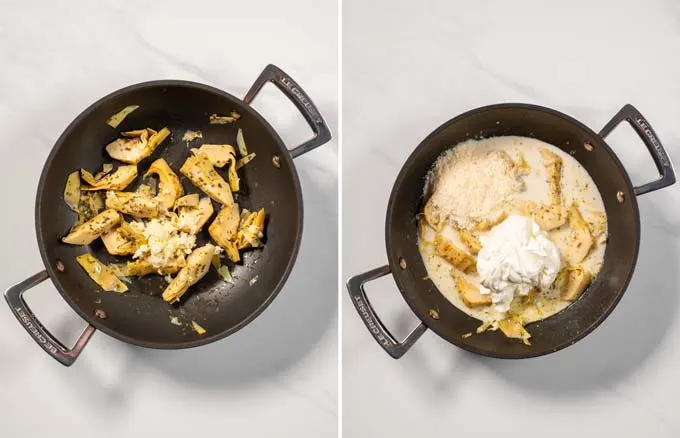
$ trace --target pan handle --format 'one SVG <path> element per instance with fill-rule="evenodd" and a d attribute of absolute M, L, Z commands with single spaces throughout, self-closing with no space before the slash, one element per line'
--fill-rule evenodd
<path fill-rule="evenodd" d="M 397 359 L 403 356 L 413 345 L 428 328 L 422 322 L 401 342 L 396 340 L 378 317 L 375 312 L 367 297 L 364 286 L 368 282 L 383 277 L 391 272 L 390 267 L 386 265 L 352 277 L 347 282 L 347 286 L 352 302 L 366 326 L 376 340 L 381 346 L 392 358 Z"/>
<path fill-rule="evenodd" d="M 676 183 L 676 177 L 672 162 L 653 129 L 642 115 L 635 107 L 630 104 L 626 104 L 602 129 L 599 134 L 603 138 L 610 134 L 620 123 L 624 121 L 628 122 L 640 137 L 649 151 L 660 174 L 660 178 L 656 180 L 634 188 L 635 195 L 640 195 L 667 187 Z"/>
<path fill-rule="evenodd" d="M 11 309 L 15 316 L 22 324 L 25 329 L 42 348 L 51 356 L 65 366 L 71 366 L 75 361 L 95 331 L 94 326 L 88 325 L 76 341 L 74 346 L 70 349 L 61 344 L 40 322 L 32 312 L 23 298 L 23 293 L 49 278 L 49 274 L 44 270 L 29 278 L 7 289 L 5 293 L 5 297 Z"/>
<path fill-rule="evenodd" d="M 314 137 L 300 145 L 290 150 L 291 157 L 295 158 L 312 150 L 330 141 L 332 136 L 328 126 L 315 105 L 302 88 L 287 74 L 283 70 L 272 64 L 267 65 L 246 94 L 243 100 L 246 104 L 251 104 L 255 97 L 261 90 L 266 83 L 271 82 L 279 88 L 287 98 L 288 97 L 302 114 L 314 133 Z"/>

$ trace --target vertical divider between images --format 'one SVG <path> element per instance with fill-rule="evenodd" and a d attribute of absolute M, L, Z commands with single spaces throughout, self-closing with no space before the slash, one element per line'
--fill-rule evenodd
<path fill-rule="evenodd" d="M 343 412 L 343 389 L 342 385 L 343 379 L 342 345 L 343 321 L 342 315 L 343 277 L 343 257 L 343 171 L 343 101 L 343 65 L 342 61 L 343 53 L 343 21 L 342 16 L 343 4 L 343 0 L 337 0 L 338 28 L 337 53 L 338 57 L 337 63 L 338 73 L 338 94 L 337 98 L 338 104 L 338 191 L 338 263 L 337 279 L 338 319 L 338 375 L 337 379 L 338 409 L 338 437 L 342 438 Z"/>

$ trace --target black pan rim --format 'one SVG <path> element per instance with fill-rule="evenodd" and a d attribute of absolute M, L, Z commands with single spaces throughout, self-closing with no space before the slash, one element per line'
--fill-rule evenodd
<path fill-rule="evenodd" d="M 266 130 L 276 139 L 281 151 L 280 157 L 291 167 L 295 189 L 295 198 L 299 212 L 299 217 L 294 245 L 289 254 L 289 258 L 284 273 L 266 300 L 253 312 L 238 324 L 227 330 L 207 336 L 198 340 L 168 343 L 142 341 L 119 333 L 102 324 L 97 318 L 84 312 L 76 302 L 66 293 L 59 280 L 59 273 L 49 260 L 46 250 L 46 244 L 42 237 L 41 229 L 42 225 L 40 217 L 42 193 L 44 189 L 47 171 L 55 155 L 71 132 L 78 124 L 100 105 L 110 99 L 132 91 L 136 91 L 148 88 L 175 86 L 192 88 L 213 93 L 231 100 L 243 101 L 223 90 L 204 84 L 191 81 L 171 79 L 164 79 L 142 82 L 127 86 L 112 92 L 99 99 L 84 110 L 71 122 L 57 139 L 44 163 L 38 183 L 35 205 L 35 229 L 40 254 L 51 281 L 59 293 L 75 312 L 82 318 L 97 329 L 110 336 L 126 343 L 146 348 L 170 350 L 191 348 L 211 343 L 224 338 L 238 331 L 250 323 L 264 311 L 278 295 L 290 275 L 298 255 L 302 236 L 304 210 L 302 192 L 298 174 L 292 158 L 282 139 L 269 123 L 250 105 L 243 103 L 247 110 L 252 112 Z"/>
<path fill-rule="evenodd" d="M 464 350 L 481 356 L 499 359 L 526 359 L 539 357 L 557 352 L 579 341 L 596 329 L 613 311 L 624 295 L 633 276 L 638 258 L 641 232 L 639 208 L 632 183 L 625 168 L 614 152 L 602 137 L 587 126 L 572 117 L 553 109 L 534 104 L 520 103 L 500 103 L 480 107 L 467 111 L 443 123 L 422 140 L 405 161 L 393 185 L 388 202 L 385 225 L 385 239 L 388 262 L 392 273 L 400 271 L 399 263 L 392 258 L 392 246 L 390 241 L 389 226 L 396 197 L 397 189 L 401 184 L 407 169 L 419 151 L 432 138 L 448 127 L 467 117 L 481 112 L 498 109 L 523 109 L 546 112 L 569 122 L 598 140 L 600 144 L 622 173 L 626 186 L 627 193 L 626 198 L 631 200 L 631 207 L 636 218 L 635 225 L 637 236 L 633 257 L 633 265 L 628 276 L 624 282 L 621 291 L 605 310 L 601 314 L 597 320 L 577 335 L 568 341 L 563 342 L 550 349 L 539 352 L 534 352 L 530 349 L 520 354 L 496 354 L 491 351 L 478 349 L 465 343 L 460 339 L 451 339 L 440 333 L 436 326 L 431 323 L 409 298 L 398 277 L 393 274 L 392 276 L 402 296 L 410 308 L 426 327 L 430 329 L 444 340 Z M 568 311 L 568 307 L 562 311 Z"/>

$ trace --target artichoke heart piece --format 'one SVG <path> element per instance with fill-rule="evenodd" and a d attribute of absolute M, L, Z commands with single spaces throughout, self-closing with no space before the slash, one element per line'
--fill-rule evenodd
<path fill-rule="evenodd" d="M 260 209 L 259 211 L 250 213 L 246 219 L 241 223 L 237 234 L 236 244 L 238 249 L 256 248 L 262 246 L 261 240 L 264 236 L 264 231 L 265 213 L 264 209 Z"/>
<path fill-rule="evenodd" d="M 551 204 L 558 205 L 562 203 L 561 177 L 562 169 L 562 159 L 555 153 L 547 149 L 540 149 L 540 153 L 544 161 L 544 165 L 547 174 Z"/>
<path fill-rule="evenodd" d="M 113 165 L 110 163 L 104 163 L 102 166 L 102 170 L 98 172 L 94 176 L 95 181 L 98 181 L 105 176 L 110 173 L 113 169 Z"/>
<path fill-rule="evenodd" d="M 81 176 L 84 181 L 91 186 L 95 187 L 100 183 L 101 179 L 110 173 L 113 169 L 113 165 L 110 163 L 106 163 L 102 165 L 102 170 L 93 175 L 88 171 L 84 169 L 80 169 Z"/>
<path fill-rule="evenodd" d="M 592 278 L 591 274 L 579 266 L 574 268 L 567 268 L 564 280 L 564 286 L 562 290 L 561 297 L 563 300 L 572 301 L 576 300 L 584 291 L 591 282 Z"/>
<path fill-rule="evenodd" d="M 154 188 L 146 184 L 141 184 L 135 191 L 135 192 L 148 197 L 154 197 L 156 194 Z"/>
<path fill-rule="evenodd" d="M 78 171 L 69 174 L 64 191 L 64 201 L 69 207 L 72 211 L 77 212 L 79 207 L 80 199 L 80 175 Z"/>
<path fill-rule="evenodd" d="M 208 158 L 213 166 L 220 168 L 224 167 L 230 159 L 231 156 L 235 156 L 235 150 L 233 146 L 226 144 L 203 144 L 198 150 L 204 153 Z"/>
<path fill-rule="evenodd" d="M 525 345 L 530 346 L 531 344 L 529 340 L 531 337 L 530 333 L 525 329 L 520 321 L 514 318 L 506 318 L 508 319 L 501 320 L 498 325 L 502 332 L 509 338 L 521 339 Z"/>
<path fill-rule="evenodd" d="M 238 192 L 240 189 L 240 179 L 237 173 L 237 169 L 236 167 L 237 163 L 235 158 L 232 154 L 229 159 L 230 163 L 228 171 L 228 176 L 231 192 Z"/>
<path fill-rule="evenodd" d="M 236 163 L 235 169 L 237 170 L 249 163 L 253 159 L 256 157 L 256 153 L 251 153 L 247 155 L 238 160 Z"/>
<path fill-rule="evenodd" d="M 541 204 L 531 201 L 523 201 L 519 208 L 520 214 L 529 217 L 537 223 L 543 230 L 548 231 L 558 228 L 565 224 L 567 220 L 568 214 L 567 210 L 564 206 L 556 204 L 549 205 Z"/>
<path fill-rule="evenodd" d="M 228 268 L 226 265 L 216 266 L 216 270 L 219 276 L 226 282 L 234 285 L 234 281 Z"/>
<path fill-rule="evenodd" d="M 194 194 L 185 195 L 177 200 L 172 208 L 175 210 L 181 207 L 198 207 L 199 202 L 199 198 L 200 198 L 198 194 L 194 193 Z"/>
<path fill-rule="evenodd" d="M 239 218 L 239 222 L 238 229 L 242 229 L 245 225 L 246 221 L 251 217 L 252 212 L 245 208 L 241 211 Z"/>
<path fill-rule="evenodd" d="M 461 298 L 465 304 L 472 307 L 488 305 L 492 304 L 491 295 L 489 294 L 485 295 L 481 294 L 478 287 L 464 278 L 464 277 L 454 270 L 452 270 L 451 275 L 452 275 Z"/>
<path fill-rule="evenodd" d="M 571 206 L 568 213 L 569 226 L 571 230 L 572 236 L 574 241 L 566 255 L 567 262 L 572 266 L 574 266 L 580 263 L 586 258 L 594 244 L 594 240 L 590 231 L 588 223 L 584 220 L 576 206 Z"/>
<path fill-rule="evenodd" d="M 244 138 L 242 129 L 237 130 L 236 140 L 237 144 L 241 157 L 244 157 L 248 155 L 247 147 Z"/>
<path fill-rule="evenodd" d="M 217 114 L 213 114 L 209 116 L 209 120 L 210 124 L 227 124 L 232 123 L 239 119 L 240 119 L 241 115 L 235 111 L 231 111 L 229 116 L 221 116 Z"/>
<path fill-rule="evenodd" d="M 209 196 L 214 200 L 226 206 L 232 206 L 234 203 L 232 194 L 229 186 L 213 167 L 208 158 L 204 153 L 194 148 L 193 154 L 187 158 L 180 171 L 184 175 L 197 187 Z"/>
<path fill-rule="evenodd" d="M 108 144 L 105 149 L 110 156 L 119 161 L 132 164 L 136 164 L 151 155 L 159 144 L 169 136 L 170 132 L 166 127 L 157 132 L 148 128 L 147 129 L 128 131 L 121 134 L 126 138 L 119 138 Z"/>
<path fill-rule="evenodd" d="M 241 260 L 239 250 L 236 244 L 237 243 L 235 243 L 231 241 L 226 241 L 223 248 L 225 251 L 225 253 L 230 260 L 235 263 L 239 262 Z"/>
<path fill-rule="evenodd" d="M 185 267 L 183 267 L 163 292 L 162 296 L 165 301 L 171 303 L 178 301 L 184 295 L 188 288 L 200 280 L 208 271 L 211 265 L 212 258 L 215 253 L 217 248 L 211 244 L 207 244 L 202 247 L 195 249 L 187 258 Z"/>
<path fill-rule="evenodd" d="M 450 263 L 459 270 L 466 273 L 476 272 L 476 261 L 475 257 L 458 248 L 450 241 L 438 234 L 435 239 L 436 250 L 439 256 L 440 256 Z"/>
<path fill-rule="evenodd" d="M 435 229 L 439 229 L 439 225 L 441 220 L 441 214 L 440 210 L 436 207 L 432 201 L 432 198 L 430 198 L 425 205 L 424 210 L 423 208 L 423 213 L 425 220 L 431 227 Z"/>
<path fill-rule="evenodd" d="M 142 244 L 146 243 L 146 239 L 143 233 L 134 228 L 124 220 L 121 220 L 120 226 L 117 228 L 101 236 L 101 239 L 109 254 L 114 255 L 133 255 Z"/>
<path fill-rule="evenodd" d="M 105 209 L 104 198 L 101 192 L 96 191 L 92 192 L 87 192 L 81 193 L 77 212 L 78 214 L 78 221 L 76 225 L 84 223 L 103 211 Z"/>
<path fill-rule="evenodd" d="M 139 277 L 155 273 L 155 270 L 152 264 L 147 261 L 141 260 L 136 260 L 123 264 L 111 265 L 111 268 L 115 274 L 119 277 L 128 277 L 139 276 Z"/>
<path fill-rule="evenodd" d="M 478 222 L 475 226 L 475 230 L 479 232 L 484 232 L 489 231 L 495 226 L 499 224 L 507 218 L 507 214 L 504 210 L 494 217 L 485 219 Z"/>
<path fill-rule="evenodd" d="M 228 249 L 229 243 L 235 239 L 240 224 L 239 208 L 238 204 L 234 204 L 229 207 L 226 206 L 221 209 L 214 220 L 211 224 L 208 229 L 210 235 L 217 244 L 224 249 L 231 260 L 234 261 L 230 255 Z"/>
<path fill-rule="evenodd" d="M 152 154 L 157 147 L 159 145 L 172 133 L 168 128 L 164 127 L 161 130 L 150 135 L 148 142 L 148 149 L 149 151 L 147 156 Z"/>
<path fill-rule="evenodd" d="M 149 137 L 157 133 L 158 132 L 150 128 L 146 128 L 144 129 L 134 130 L 122 132 L 121 135 L 128 138 L 144 138 L 148 141 Z"/>
<path fill-rule="evenodd" d="M 144 177 L 155 174 L 158 175 L 159 179 L 158 193 L 156 197 L 160 205 L 164 210 L 168 210 L 172 208 L 176 200 L 180 198 L 184 193 L 183 188 L 178 177 L 169 166 L 165 159 L 159 158 L 152 163 Z"/>
<path fill-rule="evenodd" d="M 607 217 L 605 212 L 599 211 L 591 211 L 591 216 L 588 222 L 591 234 L 599 243 L 606 241 L 607 221 Z"/>
<path fill-rule="evenodd" d="M 477 254 L 481 249 L 481 244 L 480 240 L 478 236 L 468 230 L 459 230 L 459 237 L 461 241 L 469 251 L 469 252 L 473 254 Z"/>
<path fill-rule="evenodd" d="M 80 171 L 81 178 L 88 184 L 93 187 L 97 185 L 98 181 L 90 172 L 86 170 L 81 168 Z"/>
<path fill-rule="evenodd" d="M 97 259 L 89 253 L 76 256 L 76 261 L 80 264 L 94 282 L 98 284 L 105 291 L 109 291 L 121 293 L 126 292 L 128 289 L 126 285 L 115 275 L 112 269 L 103 264 Z"/>
<path fill-rule="evenodd" d="M 180 227 L 180 231 L 195 234 L 199 232 L 212 215 L 214 211 L 210 198 L 205 197 L 201 199 L 196 207 L 181 207 L 177 208 Z"/>
<path fill-rule="evenodd" d="M 124 108 L 120 111 L 107 119 L 106 124 L 113 128 L 117 128 L 127 116 L 139 108 L 139 105 L 131 105 Z"/>
<path fill-rule="evenodd" d="M 221 258 L 220 254 L 215 254 L 212 259 L 211 262 L 212 266 L 217 270 L 222 266 L 221 263 Z"/>
<path fill-rule="evenodd" d="M 159 215 L 160 204 L 157 198 L 153 198 L 140 193 L 132 192 L 108 191 L 106 195 L 106 207 L 137 218 L 153 218 Z"/>
<path fill-rule="evenodd" d="M 236 172 L 236 167 L 237 163 L 233 146 L 225 144 L 226 145 L 212 144 L 203 144 L 198 150 L 206 155 L 214 167 L 222 168 L 228 163 L 230 163 L 228 174 L 228 176 L 230 187 L 233 192 L 239 191 L 239 178 Z"/>
<path fill-rule="evenodd" d="M 116 275 L 120 277 L 131 277 L 135 276 L 139 277 L 151 274 L 159 274 L 163 275 L 176 273 L 186 265 L 186 259 L 181 258 L 168 265 L 167 265 L 162 268 L 156 268 L 149 262 L 145 260 L 135 260 L 122 265 L 113 266 L 112 268 Z"/>
<path fill-rule="evenodd" d="M 109 174 L 98 180 L 96 180 L 93 175 L 84 169 L 81 169 L 81 177 L 92 187 L 81 187 L 81 189 L 86 191 L 103 190 L 123 190 L 136 178 L 138 174 L 136 165 L 119 166 L 114 173 Z"/>
<path fill-rule="evenodd" d="M 131 164 L 137 164 L 148 155 L 147 150 L 149 135 L 149 131 L 145 130 L 139 130 L 135 131 L 130 131 L 123 133 L 126 138 L 119 138 L 108 144 L 105 148 L 110 157 L 116 160 Z"/>
<path fill-rule="evenodd" d="M 108 209 L 84 223 L 73 228 L 69 234 L 61 240 L 65 243 L 75 245 L 86 245 L 108 232 L 121 222 L 121 217 L 119 213 L 112 209 Z"/>
<path fill-rule="evenodd" d="M 514 168 L 515 174 L 519 176 L 524 176 L 529 174 L 531 170 L 531 166 L 529 164 L 525 159 L 523 152 L 517 152 L 517 160 L 515 161 Z"/>
<path fill-rule="evenodd" d="M 131 255 L 136 251 L 136 247 L 134 243 L 124 238 L 117 229 L 108 232 L 100 237 L 106 249 L 109 254 L 122 256 Z"/>
<path fill-rule="evenodd" d="M 254 212 L 248 217 L 243 225 L 243 228 L 249 228 L 255 231 L 250 231 L 254 234 L 257 234 L 261 239 L 264 228 L 265 214 L 265 209 L 261 209 L 256 212 Z"/>
<path fill-rule="evenodd" d="M 204 335 L 206 332 L 206 330 L 197 323 L 196 322 L 192 320 L 191 323 L 192 329 L 199 335 Z"/>

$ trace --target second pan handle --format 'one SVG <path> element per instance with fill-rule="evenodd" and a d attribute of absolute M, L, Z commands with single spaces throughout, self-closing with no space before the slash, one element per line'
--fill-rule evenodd
<path fill-rule="evenodd" d="M 368 299 L 364 287 L 367 282 L 374 280 L 389 274 L 391 272 L 390 267 L 386 265 L 358 275 L 350 278 L 347 283 L 348 290 L 353 303 L 357 311 L 374 338 L 389 355 L 395 359 L 402 357 L 422 335 L 428 329 L 422 321 L 401 343 L 391 334 L 378 317 Z"/>
<path fill-rule="evenodd" d="M 660 174 L 659 179 L 634 188 L 635 195 L 640 195 L 667 187 L 676 183 L 676 177 L 671 160 L 656 134 L 651 126 L 644 117 L 635 107 L 630 104 L 626 104 L 602 129 L 599 134 L 603 138 L 610 134 L 621 122 L 625 121 L 629 123 L 640 137 L 649 151 Z"/>
<path fill-rule="evenodd" d="M 23 298 L 24 293 L 49 278 L 49 274 L 44 270 L 9 288 L 5 293 L 6 300 L 9 305 L 12 312 L 33 339 L 51 356 L 65 366 L 71 366 L 75 361 L 95 331 L 95 327 L 89 324 L 79 337 L 72 348 L 66 347 L 53 336 L 40 322 L 33 313 Z"/>
<path fill-rule="evenodd" d="M 331 131 L 312 100 L 308 96 L 304 90 L 287 74 L 283 70 L 272 64 L 268 64 L 246 94 L 243 100 L 246 104 L 251 104 L 255 97 L 261 90 L 266 83 L 270 82 L 277 86 L 294 104 L 302 114 L 314 133 L 314 137 L 300 145 L 290 150 L 291 157 L 295 158 L 316 148 L 330 141 L 332 136 Z"/>

